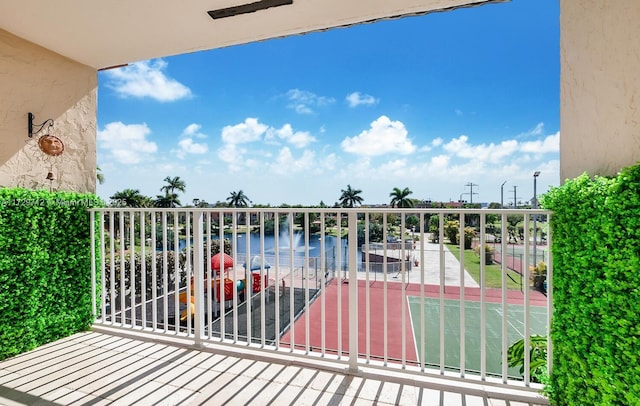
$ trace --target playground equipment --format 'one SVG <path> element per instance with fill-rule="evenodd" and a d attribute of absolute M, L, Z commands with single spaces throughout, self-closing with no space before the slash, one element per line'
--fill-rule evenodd
<path fill-rule="evenodd" d="M 248 267 L 246 262 L 242 265 L 245 270 L 245 274 L 247 274 L 247 269 L 251 273 L 252 277 L 251 281 L 252 283 L 252 292 L 257 293 L 268 286 L 269 279 L 268 276 L 268 272 L 270 268 L 270 264 L 262 260 L 261 257 L 256 255 L 252 257 Z M 261 286 L 260 279 L 260 272 L 256 272 L 263 269 L 266 270 L 266 274 L 264 276 L 264 280 Z"/>
<path fill-rule="evenodd" d="M 211 257 L 211 268 L 219 273 L 221 269 L 221 261 L 223 264 L 222 269 L 226 270 L 234 267 L 234 261 L 232 257 L 225 253 L 217 253 Z"/>
<path fill-rule="evenodd" d="M 252 271 L 263 268 L 259 263 L 257 268 L 252 260 L 249 272 L 246 268 L 246 264 L 243 265 L 245 269 L 245 275 L 250 274 L 250 279 L 245 278 L 234 280 L 225 275 L 228 269 L 233 268 L 235 262 L 231 256 L 218 253 L 211 257 L 211 267 L 215 272 L 214 277 L 210 279 L 210 284 L 207 283 L 207 278 L 205 273 L 205 281 L 204 290 L 207 294 L 211 292 L 210 296 L 218 306 L 223 306 L 232 305 L 235 293 L 237 296 L 237 303 L 242 303 L 248 295 L 249 286 L 252 294 L 258 293 L 268 285 L 268 276 L 264 275 L 263 283 L 261 283 L 260 273 Z M 190 292 L 192 292 L 189 300 L 187 291 L 179 292 L 179 302 L 183 304 L 190 302 L 180 314 L 180 321 L 185 322 L 189 316 L 193 317 L 195 310 L 194 277 L 190 277 Z M 221 295 L 220 286 L 223 285 L 223 291 L 224 295 Z M 264 266 L 267 270 L 271 266 L 267 264 Z M 221 303 L 224 298 L 224 304 Z"/>
<path fill-rule="evenodd" d="M 237 292 L 240 302 L 244 301 L 245 280 L 239 280 L 234 283 L 233 279 L 227 278 L 221 280 L 220 276 L 212 279 L 210 285 L 212 294 L 216 302 L 220 304 L 222 297 L 220 294 L 220 285 L 224 284 L 223 288 L 225 303 L 232 301 L 234 296 L 234 292 Z M 182 322 L 186 321 L 190 314 L 192 318 L 195 313 L 195 295 L 193 294 L 194 290 L 194 278 L 192 275 L 190 282 L 190 289 L 191 293 L 189 305 L 180 313 L 180 321 Z M 179 303 L 186 304 L 188 300 L 188 295 L 186 290 L 179 293 Z M 205 292 L 208 292 L 208 286 L 206 283 L 204 287 Z"/>

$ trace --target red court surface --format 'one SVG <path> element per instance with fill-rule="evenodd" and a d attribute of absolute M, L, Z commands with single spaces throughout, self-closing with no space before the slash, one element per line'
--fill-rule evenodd
<path fill-rule="evenodd" d="M 420 284 L 406 283 L 404 291 L 402 283 L 388 282 L 386 287 L 387 303 L 387 329 L 384 328 L 384 282 L 369 281 L 370 337 L 370 352 L 372 359 L 383 359 L 386 338 L 388 360 L 397 362 L 403 358 L 402 339 L 402 308 L 405 307 L 405 359 L 410 363 L 417 362 L 417 356 L 409 310 L 407 301 L 402 296 L 420 296 Z M 348 299 L 349 283 L 343 283 L 340 287 L 335 279 L 325 288 L 325 347 L 329 353 L 338 353 L 338 295 L 340 291 L 342 309 L 341 316 L 341 340 L 343 355 L 349 351 L 349 318 Z M 294 341 L 296 348 L 304 347 L 306 338 L 305 325 L 307 317 L 309 317 L 309 345 L 313 351 L 321 351 L 323 327 L 321 321 L 322 299 L 319 295 L 311 305 L 309 311 L 302 314 L 294 324 Z M 358 279 L 358 322 L 359 334 L 358 350 L 361 355 L 366 352 L 366 291 L 367 281 Z M 541 292 L 529 291 L 529 302 L 531 306 L 546 306 L 547 298 Z M 493 303 L 502 303 L 502 291 L 498 289 L 485 289 L 485 301 Z M 524 304 L 524 294 L 516 290 L 507 290 L 507 300 L 509 304 Z M 481 288 L 464 288 L 464 297 L 465 301 L 480 301 Z M 460 299 L 460 289 L 456 286 L 445 286 L 443 295 L 444 299 Z M 437 285 L 424 285 L 424 297 L 439 298 L 441 286 Z M 291 342 L 290 330 L 281 339 L 282 344 Z"/>

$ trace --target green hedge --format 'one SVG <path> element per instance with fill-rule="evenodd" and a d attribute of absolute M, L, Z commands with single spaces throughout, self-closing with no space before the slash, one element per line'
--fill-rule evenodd
<path fill-rule="evenodd" d="M 640 164 L 623 170 L 614 178 L 597 177 L 592 179 L 585 174 L 551 190 L 542 199 L 543 207 L 554 211 L 551 222 L 553 235 L 553 301 L 554 307 L 551 337 L 553 342 L 553 368 L 550 383 L 551 402 L 561 405 L 640 405 Z"/>
<path fill-rule="evenodd" d="M 91 295 L 91 262 L 89 217 L 88 208 L 100 206 L 102 202 L 94 195 L 69 192 L 53 192 L 0 188 L 0 360 L 32 349 L 38 346 L 89 328 L 92 322 Z"/>

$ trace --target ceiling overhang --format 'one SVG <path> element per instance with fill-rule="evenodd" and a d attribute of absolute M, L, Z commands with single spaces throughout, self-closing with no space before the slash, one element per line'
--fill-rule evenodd
<path fill-rule="evenodd" d="M 409 15 L 416 15 L 509 0 L 295 0 L 291 1 L 275 0 L 121 0 L 99 1 L 75 0 L 4 0 L 0 17 L 0 28 L 83 64 L 100 69 L 148 59 L 188 53 L 356 24 Z M 257 10 L 212 18 L 208 12 L 214 10 L 241 11 L 254 2 Z"/>

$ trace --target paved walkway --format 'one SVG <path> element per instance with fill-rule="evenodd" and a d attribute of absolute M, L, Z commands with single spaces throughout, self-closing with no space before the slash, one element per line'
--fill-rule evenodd
<path fill-rule="evenodd" d="M 436 243 L 431 243 L 423 240 L 421 247 L 419 243 L 415 250 L 404 250 L 405 255 L 410 255 L 412 259 L 412 265 L 411 269 L 407 270 L 404 276 L 400 273 L 395 272 L 388 274 L 388 282 L 397 282 L 422 283 L 436 285 L 440 285 L 440 245 Z M 443 246 L 444 252 L 444 282 L 445 286 L 461 286 L 460 261 L 449 251 L 448 247 Z M 464 283 L 465 287 L 479 287 L 479 285 L 465 269 L 464 274 Z M 386 255 L 396 258 L 401 258 L 402 254 L 401 250 L 388 250 Z M 384 276 L 379 272 L 369 272 L 369 280 L 381 280 Z M 358 279 L 366 279 L 366 272 L 358 272 Z M 413 260 L 418 260 L 418 265 L 413 264 Z M 424 273 L 424 280 L 423 280 L 420 273 Z M 419 248 L 423 249 L 424 255 L 423 255 Z"/>

